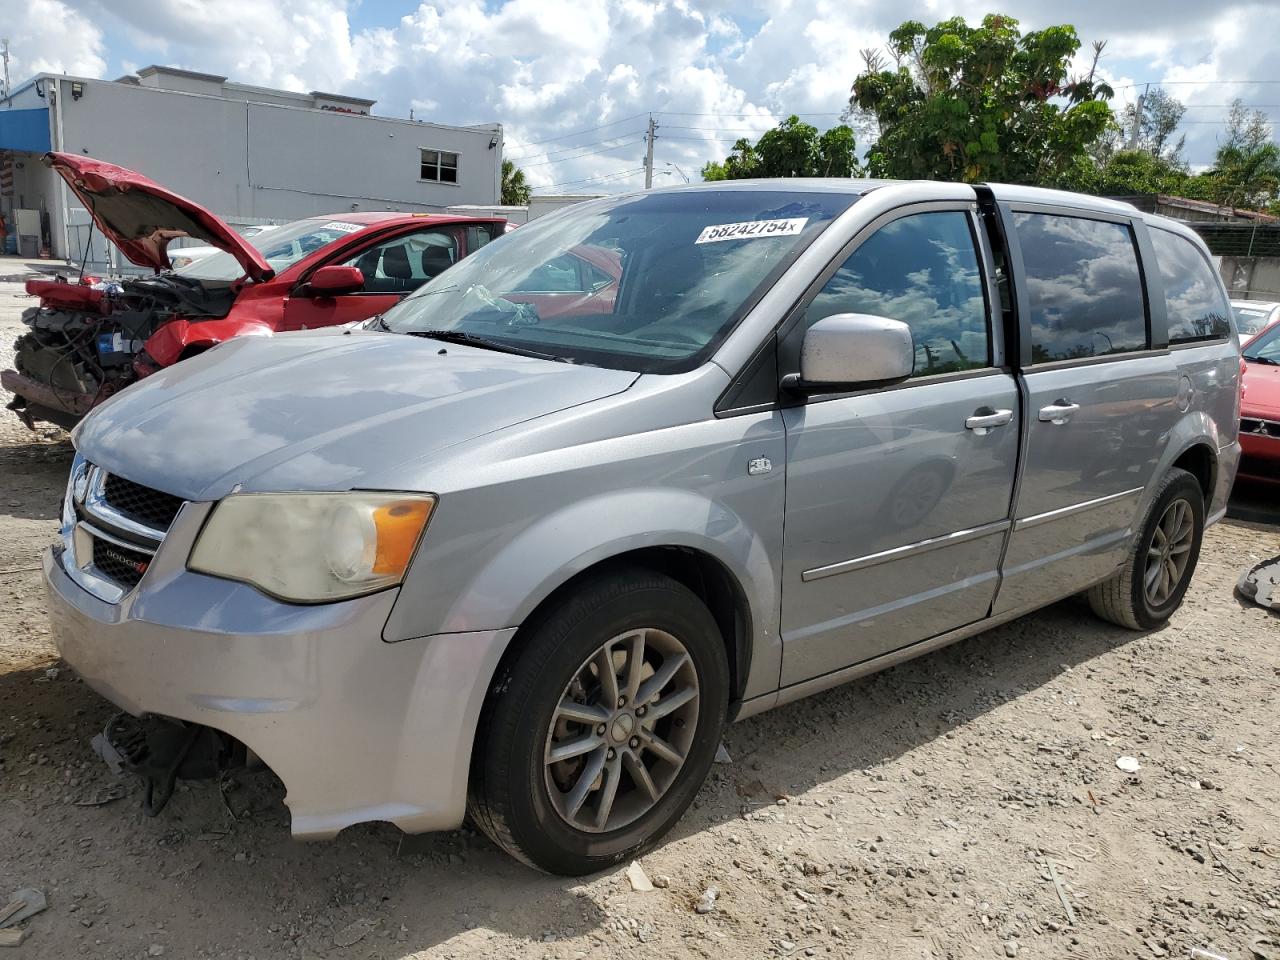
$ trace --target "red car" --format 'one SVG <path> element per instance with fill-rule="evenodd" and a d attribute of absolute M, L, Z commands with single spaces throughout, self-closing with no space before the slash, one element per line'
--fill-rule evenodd
<path fill-rule="evenodd" d="M 384 212 L 344 213 L 298 220 L 246 240 L 206 209 L 134 172 L 100 160 L 53 152 L 44 160 L 66 180 L 100 229 L 134 264 L 154 270 L 155 275 L 89 285 L 55 280 L 28 281 L 27 290 L 41 301 L 22 315 L 30 330 L 15 341 L 15 369 L 0 372 L 0 384 L 15 395 L 8 406 L 31 427 L 39 419 L 70 427 L 91 408 L 135 380 L 232 337 L 344 324 L 378 315 L 462 257 L 503 234 L 506 220 Z M 171 272 L 166 246 L 176 237 L 192 237 L 223 251 Z"/>
<path fill-rule="evenodd" d="M 1242 459 L 1239 470 L 1240 475 L 1280 482 L 1280 324 L 1268 327 L 1241 347 L 1246 370 L 1242 381 L 1241 432 Z"/>

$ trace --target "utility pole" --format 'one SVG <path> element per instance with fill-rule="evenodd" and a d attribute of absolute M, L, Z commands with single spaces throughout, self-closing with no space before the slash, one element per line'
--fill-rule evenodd
<path fill-rule="evenodd" d="M 5 38 L 0 40 L 0 54 L 3 60 L 3 77 L 4 81 L 3 90 L 3 95 L 6 100 L 10 92 L 9 69 L 9 40 Z"/>
<path fill-rule="evenodd" d="M 1149 84 L 1144 88 L 1144 92 L 1137 97 L 1135 104 L 1133 121 L 1131 126 L 1129 142 L 1129 150 L 1137 150 L 1139 147 L 1140 135 L 1144 103 L 1146 95 L 1149 90 Z"/>
<path fill-rule="evenodd" d="M 647 144 L 645 163 L 645 190 L 652 188 L 654 157 L 654 142 L 656 134 L 657 124 L 654 122 L 652 114 L 649 115 L 648 128 L 645 139 Z"/>

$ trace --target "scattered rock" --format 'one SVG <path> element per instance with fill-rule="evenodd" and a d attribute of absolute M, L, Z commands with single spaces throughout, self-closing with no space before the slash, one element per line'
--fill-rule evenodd
<path fill-rule="evenodd" d="M 1131 756 L 1120 756 L 1115 762 L 1116 767 L 1122 771 L 1131 774 L 1137 773 L 1141 768 L 1138 760 Z"/>
<path fill-rule="evenodd" d="M 632 890 L 636 892 L 650 892 L 654 890 L 654 885 L 638 862 L 633 861 L 626 870 L 626 877 L 630 884 Z"/>
<path fill-rule="evenodd" d="M 717 901 L 721 891 L 715 886 L 710 886 L 706 888 L 694 907 L 696 913 L 702 915 L 706 915 L 715 911 Z"/>

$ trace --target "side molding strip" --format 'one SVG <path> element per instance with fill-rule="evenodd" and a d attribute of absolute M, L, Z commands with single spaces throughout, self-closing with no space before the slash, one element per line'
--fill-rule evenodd
<path fill-rule="evenodd" d="M 971 541 L 1006 531 L 1010 525 L 1010 521 L 1006 519 L 930 539 L 868 555 L 801 572 L 802 581 L 807 582 L 867 568 L 882 563 L 906 558 L 938 549 Z"/>
<path fill-rule="evenodd" d="M 1080 513 L 1124 499 L 1137 496 L 1144 492 L 1145 487 L 1138 487 L 1129 490 L 1023 518 L 1015 520 L 1014 524 L 1015 532 Z"/>

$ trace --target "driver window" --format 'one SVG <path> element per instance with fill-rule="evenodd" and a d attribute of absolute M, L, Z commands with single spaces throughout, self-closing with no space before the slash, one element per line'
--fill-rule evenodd
<path fill-rule="evenodd" d="M 990 334 L 982 279 L 969 216 L 960 210 L 910 215 L 884 225 L 855 250 L 808 305 L 804 319 L 805 327 L 824 317 L 842 313 L 865 313 L 899 320 L 910 326 L 915 346 L 914 378 L 988 367 L 991 362 Z"/>
<path fill-rule="evenodd" d="M 344 265 L 358 267 L 366 279 L 363 291 L 367 293 L 410 293 L 449 267 L 458 260 L 458 248 L 456 238 L 451 234 L 438 231 L 427 231 L 394 238 L 368 248 L 346 261 Z"/>

